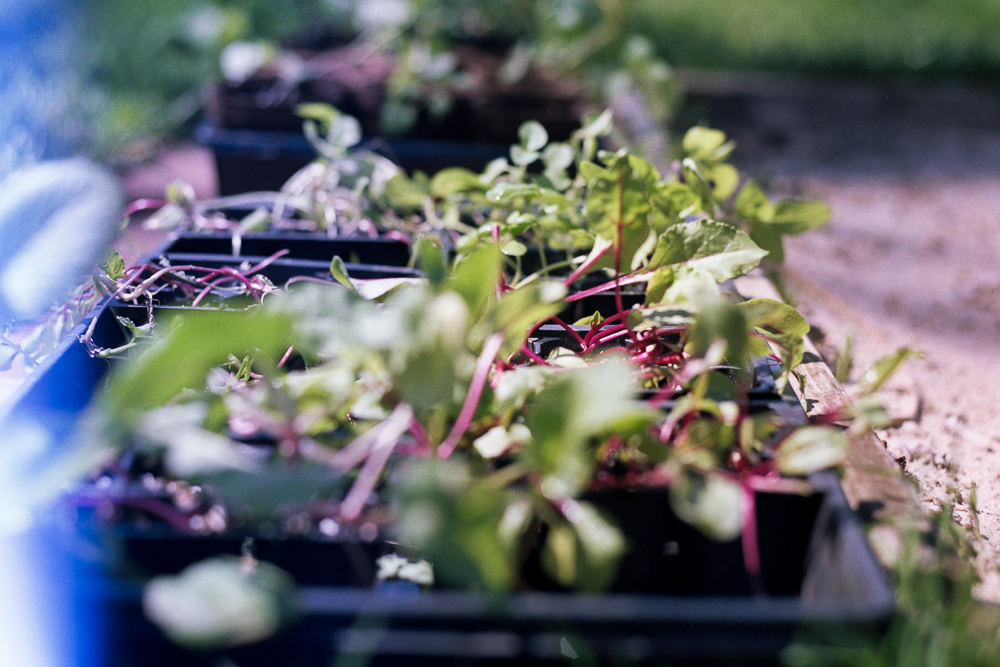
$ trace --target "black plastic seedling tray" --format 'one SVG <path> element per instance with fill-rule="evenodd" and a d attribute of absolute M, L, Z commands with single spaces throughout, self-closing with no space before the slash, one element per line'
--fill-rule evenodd
<path fill-rule="evenodd" d="M 303 583 L 296 595 L 300 619 L 275 637 L 251 646 L 210 654 L 190 653 L 170 644 L 141 615 L 139 598 L 142 579 L 119 579 L 100 588 L 91 600 L 105 617 L 106 665 L 214 665 L 225 656 L 242 666 L 281 664 L 308 667 L 335 664 L 337 660 L 358 660 L 374 665 L 555 665 L 573 655 L 594 657 L 598 664 L 773 665 L 798 627 L 835 624 L 844 629 L 878 628 L 893 611 L 893 596 L 885 575 L 874 561 L 857 520 L 848 508 L 835 475 L 821 474 L 810 478 L 818 493 L 808 497 L 758 493 L 758 515 L 765 594 L 753 594 L 744 571 L 739 542 L 715 543 L 673 517 L 663 493 L 624 494 L 614 502 L 632 517 L 627 533 L 641 526 L 640 554 L 623 562 L 624 573 L 612 593 L 524 592 L 501 596 L 446 590 L 421 591 L 411 585 L 377 587 L 355 562 L 386 551 L 377 543 L 295 538 L 259 540 L 258 554 L 286 568 Z M 177 571 L 184 565 L 177 553 L 193 558 L 208 555 L 212 548 L 238 555 L 243 540 L 238 537 L 173 538 L 154 528 L 146 531 L 127 529 L 122 535 L 126 552 L 140 559 L 144 572 Z"/>
<path fill-rule="evenodd" d="M 196 254 L 225 255 L 238 257 L 251 256 L 268 257 L 279 251 L 288 250 L 286 258 L 329 262 L 336 256 L 349 263 L 404 267 L 410 262 L 410 246 L 402 241 L 383 238 L 353 237 L 332 237 L 322 234 L 292 232 L 270 233 L 255 233 L 241 234 L 237 246 L 232 235 L 227 233 L 181 233 L 168 242 L 159 252 L 192 255 Z"/>
<path fill-rule="evenodd" d="M 132 576 L 108 576 L 100 562 L 77 577 L 72 603 L 79 612 L 97 620 L 98 655 L 89 663 L 113 667 L 173 665 L 214 666 L 226 659 L 242 667 L 258 665 L 327 666 L 340 661 L 405 667 L 420 665 L 555 665 L 575 656 L 593 656 L 599 664 L 772 665 L 797 628 L 814 624 L 834 624 L 847 628 L 879 626 L 893 611 L 892 589 L 869 549 L 861 525 L 849 508 L 834 474 L 822 473 L 809 478 L 817 492 L 810 496 L 757 495 L 763 593 L 754 593 L 743 568 L 739 543 L 714 543 L 674 518 L 663 494 L 639 492 L 605 500 L 605 509 L 617 514 L 638 549 L 625 562 L 614 593 L 582 595 L 555 590 L 517 593 L 499 597 L 473 592 L 373 586 L 371 561 L 393 545 L 354 537 L 286 536 L 262 529 L 230 535 L 193 537 L 175 534 L 156 522 L 114 526 L 110 529 L 133 565 Z M 141 587 L 151 574 L 177 571 L 200 558 L 217 553 L 239 554 L 246 536 L 254 537 L 257 555 L 287 568 L 301 585 L 295 597 L 300 620 L 269 640 L 224 652 L 192 653 L 171 644 L 141 613 Z M 28 417 L 60 446 L 69 446 L 78 420 L 114 362 L 91 357 L 78 339 L 90 323 L 89 317 L 68 336 L 18 393 L 2 427 Z M 124 343 L 124 334 L 109 303 L 97 311 L 94 341 L 104 348 Z"/>
<path fill-rule="evenodd" d="M 196 139 L 211 149 L 215 157 L 220 194 L 225 195 L 256 191 L 277 191 L 293 175 L 317 156 L 302 133 L 220 128 L 206 121 L 196 129 Z M 424 139 L 398 139 L 368 138 L 361 145 L 381 154 L 393 161 L 408 172 L 421 171 L 431 174 L 448 167 L 463 167 L 479 172 L 493 159 L 507 156 L 510 146 L 487 143 Z"/>

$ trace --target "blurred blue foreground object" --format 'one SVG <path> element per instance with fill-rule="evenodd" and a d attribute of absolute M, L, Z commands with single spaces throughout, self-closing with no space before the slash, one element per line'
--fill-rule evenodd
<path fill-rule="evenodd" d="M 16 170 L 0 181 L 0 321 L 31 318 L 39 315 L 65 295 L 100 259 L 115 237 L 124 203 L 119 184 L 114 176 L 98 165 L 82 158 L 75 158 L 40 163 Z"/>

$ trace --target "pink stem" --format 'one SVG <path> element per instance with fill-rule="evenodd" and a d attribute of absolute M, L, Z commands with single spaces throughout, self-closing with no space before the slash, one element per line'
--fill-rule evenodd
<path fill-rule="evenodd" d="M 547 361 L 546 361 L 536 354 L 526 345 L 522 345 L 521 350 L 520 348 L 521 353 L 533 361 L 541 365 L 549 365 Z"/>
<path fill-rule="evenodd" d="M 390 416 L 379 425 L 377 434 L 365 461 L 351 488 L 341 503 L 338 511 L 343 520 L 349 522 L 358 518 L 374 489 L 383 470 L 398 442 L 399 438 L 410 426 L 413 416 L 412 410 L 408 404 L 399 404 Z"/>
<path fill-rule="evenodd" d="M 583 264 L 575 271 L 570 274 L 563 282 L 564 286 L 568 286 L 572 284 L 591 269 L 611 248 L 613 246 L 608 246 L 606 249 Z"/>
<path fill-rule="evenodd" d="M 491 369 L 504 340 L 502 334 L 497 333 L 489 337 L 485 342 L 476 367 L 470 386 L 469 392 L 453 427 L 437 450 L 438 457 L 443 459 L 449 457 L 456 447 L 460 439 L 466 432 L 472 421 Z"/>
<path fill-rule="evenodd" d="M 289 249 L 282 249 L 269 256 L 256 265 L 253 266 L 244 273 L 245 276 L 249 276 L 267 267 L 277 259 L 290 253 Z"/>
<path fill-rule="evenodd" d="M 612 280 L 592 288 L 571 294 L 563 300 L 568 303 L 573 302 L 613 289 L 616 285 L 616 281 Z M 635 274 L 621 278 L 617 282 L 617 284 L 624 285 L 640 283 L 649 281 L 653 274 L 652 272 L 646 272 Z"/>
<path fill-rule="evenodd" d="M 752 588 L 756 594 L 764 594 L 761 576 L 761 566 L 757 526 L 755 492 L 750 484 L 741 481 L 741 506 L 742 522 L 741 539 L 745 568 L 750 580 Z"/>
<path fill-rule="evenodd" d="M 128 217 L 134 213 L 142 210 L 157 209 L 167 205 L 167 201 L 155 199 L 137 199 L 128 205 L 124 211 L 121 217 Z"/>

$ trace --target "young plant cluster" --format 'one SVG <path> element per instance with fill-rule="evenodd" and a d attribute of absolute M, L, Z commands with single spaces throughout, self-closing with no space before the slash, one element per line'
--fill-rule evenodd
<path fill-rule="evenodd" d="M 743 302 L 724 284 L 756 267 L 767 254 L 752 235 L 796 231 L 819 224 L 818 205 L 759 202 L 751 219 L 742 205 L 754 192 L 725 161 L 731 147 L 720 133 L 698 127 L 687 134 L 676 168 L 664 177 L 638 156 L 598 149 L 610 117 L 595 117 L 566 144 L 550 143 L 542 127 L 527 123 L 509 159 L 493 163 L 480 175 L 452 168 L 428 179 L 398 175 L 388 182 L 397 207 L 409 201 L 444 237 L 419 236 L 412 251 L 425 280 L 399 282 L 373 300 L 362 297 L 335 258 L 330 284 L 299 283 L 246 312 L 188 312 L 160 325 L 156 342 L 121 367 L 103 400 L 103 438 L 128 454 L 99 474 L 120 481 L 113 503 L 147 513 L 187 533 L 227 532 L 276 521 L 289 533 L 381 535 L 398 543 L 403 554 L 429 559 L 438 582 L 501 591 L 531 586 L 523 567 L 532 558 L 555 585 L 588 590 L 611 584 L 628 540 L 601 506 L 601 495 L 637 488 L 663 488 L 676 514 L 717 540 L 741 537 L 748 576 L 759 585 L 754 500 L 758 491 L 809 493 L 802 476 L 837 463 L 846 448 L 845 434 L 834 426 L 796 426 L 752 405 L 752 358 L 773 358 L 779 393 L 800 357 L 807 323 L 789 306 L 762 298 Z M 164 277 L 197 300 L 223 279 L 260 295 L 250 271 L 198 273 L 198 268 L 142 266 L 123 273 L 116 295 L 137 298 Z M 543 259 L 555 245 L 566 258 L 527 269 L 530 249 Z"/>

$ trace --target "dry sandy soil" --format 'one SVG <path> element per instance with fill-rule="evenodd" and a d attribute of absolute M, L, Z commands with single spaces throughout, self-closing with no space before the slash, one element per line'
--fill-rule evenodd
<path fill-rule="evenodd" d="M 702 115 L 732 133 L 738 141 L 736 160 L 744 171 L 769 180 L 774 194 L 824 198 L 835 212 L 827 227 L 789 240 L 784 275 L 789 295 L 818 331 L 820 349 L 830 358 L 853 336 L 854 380 L 870 362 L 905 345 L 923 350 L 924 358 L 909 361 L 884 392 L 886 400 L 901 426 L 877 434 L 918 487 L 918 495 L 928 509 L 950 502 L 978 545 L 979 597 L 1000 603 L 1000 247 L 1000 87 L 904 84 L 860 85 L 843 81 L 805 82 L 763 79 L 749 82 L 703 81 Z"/>

